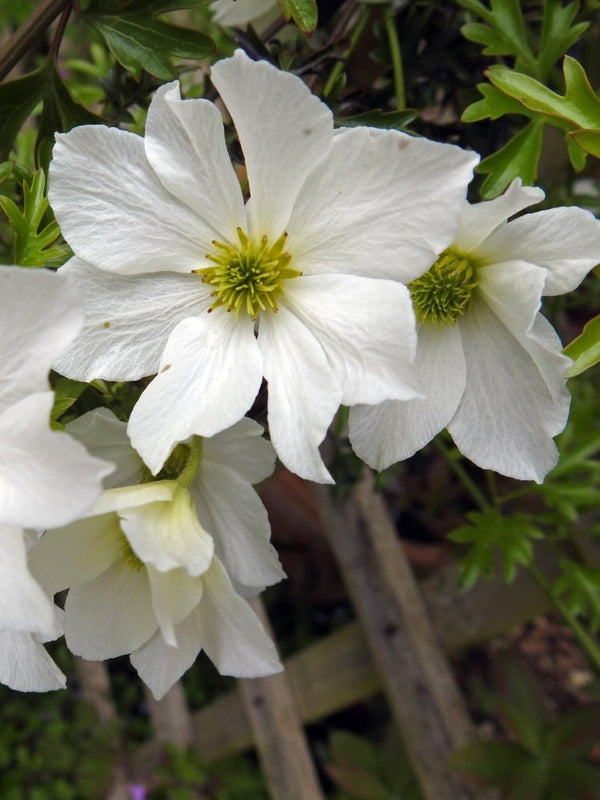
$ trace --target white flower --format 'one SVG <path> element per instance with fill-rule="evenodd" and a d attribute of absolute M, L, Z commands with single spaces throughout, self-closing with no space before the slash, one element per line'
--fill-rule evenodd
<path fill-rule="evenodd" d="M 281 668 L 273 645 L 246 601 L 238 596 L 214 552 L 214 542 L 198 520 L 189 491 L 177 481 L 165 480 L 134 486 L 109 489 L 84 520 L 47 532 L 32 550 L 30 562 L 34 574 L 51 594 L 69 587 L 65 610 L 65 638 L 71 651 L 88 659 L 102 659 L 142 650 L 140 673 L 157 697 L 161 697 L 192 663 L 199 650 L 204 648 L 220 669 L 234 669 L 237 676 L 269 675 Z M 171 656 L 168 664 L 157 661 L 147 662 L 144 655 L 154 636 Z"/>
<path fill-rule="evenodd" d="M 268 585 L 278 582 L 284 575 L 275 550 L 270 543 L 270 526 L 266 510 L 252 485 L 265 479 L 273 472 L 275 456 L 272 446 L 261 436 L 262 428 L 250 419 L 244 418 L 230 428 L 202 441 L 202 457 L 189 489 L 200 521 L 215 541 L 215 552 L 223 562 L 236 588 L 246 596 L 254 595 Z M 84 443 L 90 453 L 114 463 L 117 469 L 104 481 L 106 488 L 140 483 L 145 469 L 143 462 L 131 446 L 126 433 L 126 425 L 105 408 L 84 415 L 67 426 L 70 433 Z M 185 445 L 178 457 L 180 468 L 184 464 L 188 449 Z"/>
<path fill-rule="evenodd" d="M 78 294 L 65 277 L 39 270 L 35 271 L 0 266 L 0 586 L 0 637 L 3 649 L 0 661 L 0 681 L 16 689 L 43 691 L 64 686 L 64 677 L 52 663 L 40 643 L 57 637 L 62 632 L 55 608 L 30 573 L 27 564 L 25 528 L 38 528 L 70 522 L 90 507 L 100 494 L 102 477 L 112 470 L 109 464 L 88 455 L 83 446 L 64 433 L 51 430 L 49 423 L 54 398 L 47 381 L 51 364 L 76 335 L 82 320 Z"/>
<path fill-rule="evenodd" d="M 253 404 L 263 377 L 268 381 L 270 435 L 279 457 L 292 470 L 313 480 L 331 481 L 317 449 L 338 406 L 419 396 L 411 367 L 416 342 L 414 318 L 405 282 L 420 275 L 452 240 L 462 199 L 476 159 L 475 155 L 396 132 L 358 128 L 334 131 L 331 112 L 294 76 L 239 53 L 214 65 L 210 76 L 234 119 L 244 152 L 251 196 L 246 205 L 225 147 L 221 117 L 215 105 L 204 100 L 181 100 L 176 83 L 158 89 L 148 112 L 145 138 L 113 128 L 85 125 L 58 137 L 51 169 L 50 197 L 64 234 L 76 255 L 64 269 L 77 280 L 85 295 L 86 321 L 81 337 L 56 366 L 69 377 L 129 380 L 158 373 L 134 408 L 128 427 L 132 443 L 155 474 L 176 444 L 195 434 L 208 437 L 236 423 Z"/>
<path fill-rule="evenodd" d="M 350 409 L 350 437 L 357 455 L 379 470 L 418 451 L 446 426 L 461 452 L 478 465 L 518 479 L 542 481 L 559 458 L 552 438 L 564 428 L 570 401 L 563 374 L 571 361 L 561 354 L 562 346 L 557 334 L 539 311 L 542 296 L 562 294 L 575 288 L 600 258 L 600 222 L 580 208 L 558 208 L 529 214 L 507 222 L 508 218 L 544 197 L 542 190 L 522 187 L 518 180 L 500 198 L 474 205 L 465 204 L 454 243 L 423 277 L 409 285 L 419 323 L 417 364 L 427 398 Z"/>
<path fill-rule="evenodd" d="M 215 22 L 224 26 L 246 27 L 250 22 L 256 30 L 260 31 L 280 16 L 280 12 L 277 0 L 215 0 L 211 4 Z"/>

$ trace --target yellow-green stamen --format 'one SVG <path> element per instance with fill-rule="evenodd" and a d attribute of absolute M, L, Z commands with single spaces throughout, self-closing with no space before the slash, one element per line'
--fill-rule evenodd
<path fill-rule="evenodd" d="M 283 250 L 288 236 L 285 232 L 270 248 L 266 234 L 258 241 L 250 240 L 241 228 L 237 228 L 239 245 L 231 245 L 213 240 L 214 252 L 206 256 L 215 266 L 193 270 L 202 276 L 203 281 L 214 288 L 212 295 L 215 299 L 208 311 L 224 305 L 228 311 L 233 311 L 236 319 L 244 312 L 254 320 L 260 312 L 268 310 L 278 311 L 278 299 L 284 294 L 283 281 L 300 276 L 302 273 L 289 267 L 291 255 Z"/>
<path fill-rule="evenodd" d="M 144 566 L 144 564 L 134 552 L 127 538 L 124 533 L 120 530 L 119 539 L 119 546 L 121 550 L 122 558 L 126 567 L 135 572 L 140 571 Z"/>
<path fill-rule="evenodd" d="M 426 273 L 408 285 L 417 321 L 421 323 L 452 325 L 462 316 L 467 313 L 471 305 L 473 292 L 477 286 L 476 269 L 471 261 L 449 249 L 444 252 Z"/>

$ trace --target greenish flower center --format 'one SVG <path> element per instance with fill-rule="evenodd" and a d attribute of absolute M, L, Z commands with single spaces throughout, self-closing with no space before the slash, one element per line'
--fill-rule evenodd
<path fill-rule="evenodd" d="M 119 545 L 121 552 L 121 556 L 127 568 L 135 572 L 140 571 L 144 566 L 144 564 L 134 552 L 127 538 L 121 530 L 119 533 Z"/>
<path fill-rule="evenodd" d="M 241 228 L 237 228 L 239 244 L 231 245 L 213 240 L 214 252 L 206 256 L 215 266 L 193 270 L 202 276 L 202 280 L 214 288 L 212 295 L 215 299 L 208 311 L 224 305 L 228 311 L 233 311 L 237 320 L 241 314 L 247 314 L 253 321 L 261 311 L 278 310 L 278 300 L 284 293 L 283 285 L 286 280 L 300 276 L 302 273 L 289 267 L 291 255 L 283 250 L 288 236 L 286 232 L 270 247 L 266 234 L 258 241 L 250 240 Z"/>
<path fill-rule="evenodd" d="M 470 260 L 448 249 L 444 252 L 426 273 L 408 285 L 417 321 L 421 323 L 452 325 L 462 316 L 467 313 L 471 305 L 473 292 L 477 286 L 476 269 Z"/>

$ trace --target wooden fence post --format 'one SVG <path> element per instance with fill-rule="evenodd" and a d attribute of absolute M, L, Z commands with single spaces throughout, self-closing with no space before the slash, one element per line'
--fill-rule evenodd
<path fill-rule="evenodd" d="M 382 498 L 373 491 L 371 473 L 366 471 L 354 489 L 351 498 L 339 507 L 334 505 L 327 487 L 314 486 L 325 532 L 340 566 L 349 592 L 357 611 L 374 660 L 425 800 L 473 800 L 473 794 L 448 765 L 447 760 L 453 750 L 473 739 L 472 727 L 464 702 L 431 625 L 421 596 Z"/>

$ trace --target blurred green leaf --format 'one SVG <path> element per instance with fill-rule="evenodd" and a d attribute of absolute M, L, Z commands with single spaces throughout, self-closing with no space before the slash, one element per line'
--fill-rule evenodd
<path fill-rule="evenodd" d="M 454 769 L 472 776 L 487 786 L 505 786 L 515 772 L 522 770 L 529 770 L 534 760 L 530 754 L 520 745 L 514 742 L 496 741 L 488 742 L 475 742 L 453 753 L 450 759 L 450 763 Z"/>
<path fill-rule="evenodd" d="M 301 31 L 307 34 L 311 34 L 316 29 L 318 22 L 318 12 L 316 0 L 279 0 L 279 4 L 283 15 L 287 20 L 293 19 L 295 23 Z"/>
<path fill-rule="evenodd" d="M 497 509 L 490 509 L 483 512 L 473 512 L 467 515 L 473 525 L 457 528 L 449 534 L 449 540 L 459 543 L 471 545 L 471 549 L 460 561 L 460 584 L 462 588 L 468 589 L 481 577 L 491 579 L 495 573 L 496 558 L 499 554 L 502 558 L 504 579 L 508 584 L 514 579 L 518 566 L 526 566 L 531 563 L 533 556 L 533 548 L 532 541 L 543 538 L 542 532 L 524 515 L 503 516 Z"/>
<path fill-rule="evenodd" d="M 41 98 L 44 91 L 46 78 L 42 68 L 15 80 L 0 84 L 0 160 L 5 160 L 9 154 L 19 130 L 27 118 L 31 114 Z"/>
<path fill-rule="evenodd" d="M 564 350 L 565 355 L 572 359 L 573 363 L 566 372 L 566 377 L 573 377 L 583 372 L 596 364 L 600 361 L 600 316 L 597 316 L 585 325 L 581 334 L 572 341 Z"/>
<path fill-rule="evenodd" d="M 149 3 L 140 8 L 137 3 L 124 4 L 118 13 L 106 13 L 107 4 L 97 2 L 91 4 L 83 18 L 102 35 L 115 58 L 139 81 L 143 69 L 162 80 L 175 78 L 177 73 L 172 61 L 174 57 L 182 58 L 201 59 L 213 54 L 216 48 L 214 42 L 207 36 L 198 31 L 173 25 L 157 18 L 156 14 L 176 6 L 169 3 Z M 103 9 L 103 13 L 98 13 L 97 8 Z"/>
<path fill-rule="evenodd" d="M 577 563 L 568 559 L 561 559 L 560 564 L 562 573 L 554 585 L 554 592 L 561 597 L 566 606 L 573 615 L 586 617 L 593 633 L 600 631 L 600 569 L 590 566 Z"/>

